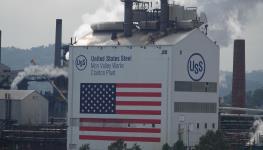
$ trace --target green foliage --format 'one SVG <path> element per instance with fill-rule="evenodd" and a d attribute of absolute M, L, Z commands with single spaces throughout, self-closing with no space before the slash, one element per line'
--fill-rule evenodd
<path fill-rule="evenodd" d="M 136 144 L 134 144 L 131 148 L 127 148 L 127 145 L 123 140 L 119 139 L 121 140 L 117 140 L 116 142 L 110 143 L 112 144 L 108 146 L 108 150 L 141 150 L 140 146 Z"/>
<path fill-rule="evenodd" d="M 108 146 L 108 150 L 126 150 L 127 146 L 125 142 L 124 144 L 124 141 L 120 139 L 120 140 L 115 141 L 117 142 L 110 143 L 112 144 Z"/>
<path fill-rule="evenodd" d="M 81 150 L 90 150 L 89 144 L 85 144 L 83 145 L 78 149 Z"/>
<path fill-rule="evenodd" d="M 200 142 L 199 143 L 196 147 L 196 150 L 230 150 L 230 148 L 226 141 L 224 141 L 223 136 L 223 134 L 219 131 L 215 132 L 211 131 L 208 131 L 205 135 L 200 138 Z"/>
<path fill-rule="evenodd" d="M 171 150 L 171 148 L 169 144 L 167 143 L 165 143 L 162 148 L 162 150 Z"/>
<path fill-rule="evenodd" d="M 136 144 L 135 143 L 132 147 L 127 149 L 128 150 L 142 150 L 139 145 Z"/>
<path fill-rule="evenodd" d="M 186 148 L 182 140 L 178 140 L 175 144 L 174 143 L 173 150 L 186 150 Z"/>

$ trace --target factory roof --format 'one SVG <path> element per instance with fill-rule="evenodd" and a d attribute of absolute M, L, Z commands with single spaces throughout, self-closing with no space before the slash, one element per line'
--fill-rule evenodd
<path fill-rule="evenodd" d="M 34 92 L 36 91 L 34 90 L 0 90 L 0 99 L 7 99 L 7 95 L 8 94 L 10 94 L 10 97 L 8 99 L 13 100 L 22 100 L 26 98 L 28 96 Z"/>
<path fill-rule="evenodd" d="M 162 35 L 158 32 L 154 33 L 151 32 L 147 32 L 135 31 L 131 37 L 124 37 L 122 33 L 119 33 L 116 40 L 111 40 L 112 34 L 113 33 L 95 33 L 89 34 L 78 40 L 75 46 L 82 46 L 93 45 L 97 46 L 118 45 L 146 45 L 150 44 L 163 45 L 174 45 L 176 44 L 192 33 L 196 31 L 202 32 L 198 29 L 193 29 L 193 30 L 173 32 L 167 35 Z"/>

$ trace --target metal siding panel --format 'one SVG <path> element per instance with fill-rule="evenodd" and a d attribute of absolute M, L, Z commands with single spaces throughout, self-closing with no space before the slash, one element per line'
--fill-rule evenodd
<path fill-rule="evenodd" d="M 169 52 L 170 48 L 165 46 L 161 47 L 153 46 L 138 47 L 140 46 L 126 47 L 113 47 L 110 46 L 106 47 L 72 47 L 71 51 L 72 53 L 71 55 L 70 68 L 73 73 L 69 78 L 70 87 L 69 88 L 69 97 L 74 97 L 69 100 L 69 114 L 70 118 L 91 117 L 102 117 L 131 118 L 131 115 L 102 115 L 104 116 L 97 115 L 79 114 L 79 104 L 80 104 L 78 100 L 80 96 L 80 83 L 97 83 L 95 82 L 104 83 L 162 83 L 162 89 L 161 87 L 162 95 L 162 130 L 167 131 L 166 117 L 167 115 L 167 104 L 168 96 L 167 92 L 168 72 L 169 65 L 167 56 L 171 54 L 161 54 L 163 49 Z M 95 75 L 97 76 L 91 74 L 91 63 L 98 63 L 99 65 L 99 70 L 106 70 L 100 66 L 100 65 L 106 62 L 91 61 L 91 56 L 114 56 L 119 57 L 123 56 L 132 57 L 132 61 L 120 61 L 117 63 L 121 63 L 125 66 L 123 68 L 115 69 L 116 73 L 115 75 L 111 75 L 105 76 Z M 77 140 L 79 146 L 85 143 L 85 141 L 78 140 L 78 135 L 81 133 L 78 130 L 78 126 L 71 126 L 68 137 L 68 146 L 73 143 Z M 75 62 L 74 62 L 80 54 L 86 57 L 88 66 L 83 71 L 77 70 Z M 143 143 L 138 143 L 144 147 L 151 147 L 151 149 L 157 149 L 161 148 L 161 143 L 154 146 Z M 104 150 L 107 146 L 106 142 L 101 141 L 99 142 L 89 142 L 91 146 L 95 143 L 98 145 L 104 145 Z M 167 142 L 166 133 L 162 131 L 162 143 Z M 133 116 L 133 118 L 141 119 L 146 116 Z M 148 118 L 153 120 L 155 116 L 153 116 Z M 112 61 L 107 63 L 113 63 Z M 133 134 L 128 135 L 132 136 Z"/>

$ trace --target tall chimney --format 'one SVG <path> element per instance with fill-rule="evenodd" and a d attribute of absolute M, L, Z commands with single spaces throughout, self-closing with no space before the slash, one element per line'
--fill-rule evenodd
<path fill-rule="evenodd" d="M 168 26 L 169 18 L 169 11 L 168 0 L 161 0 L 161 8 L 160 23 L 160 31 L 166 33 L 166 31 Z"/>
<path fill-rule="evenodd" d="M 133 11 L 132 13 L 133 9 L 132 11 L 133 4 L 133 0 L 124 0 L 125 9 L 124 12 L 125 10 L 124 21 L 124 34 L 127 38 L 128 37 L 132 36 L 132 32 L 133 20 Z"/>
<path fill-rule="evenodd" d="M 246 103 L 245 98 L 246 100 L 245 85 L 245 40 L 241 39 L 239 39 L 234 41 L 234 47 L 233 66 L 233 71 L 232 90 L 232 106 L 235 107 L 241 107 L 241 108 L 245 107 Z"/>
<path fill-rule="evenodd" d="M 1 63 L 1 52 L 2 52 L 1 50 L 2 46 L 1 48 L 2 36 L 2 31 L 0 29 L 0 65 Z"/>
<path fill-rule="evenodd" d="M 55 37 L 56 35 L 55 40 L 55 50 L 54 65 L 56 67 L 61 67 L 61 57 L 62 41 L 62 19 L 56 19 L 56 33 Z"/>

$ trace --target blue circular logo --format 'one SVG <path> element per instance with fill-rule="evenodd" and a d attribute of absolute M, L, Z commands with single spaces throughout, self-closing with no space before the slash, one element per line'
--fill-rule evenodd
<path fill-rule="evenodd" d="M 205 61 L 202 55 L 198 53 L 195 53 L 191 55 L 188 60 L 187 68 L 189 77 L 194 81 L 200 81 L 203 77 L 205 73 L 206 66 Z"/>
<path fill-rule="evenodd" d="M 87 60 L 85 56 L 84 55 L 80 55 L 76 58 L 75 62 L 76 68 L 80 71 L 86 70 L 85 69 L 87 65 Z"/>

